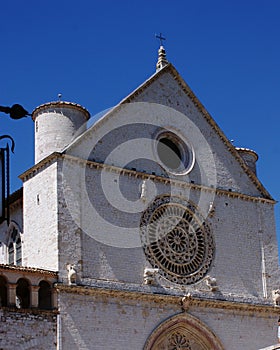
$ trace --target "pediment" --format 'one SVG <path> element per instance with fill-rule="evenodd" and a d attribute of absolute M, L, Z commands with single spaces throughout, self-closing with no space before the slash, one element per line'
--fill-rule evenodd
<path fill-rule="evenodd" d="M 156 73 L 123 100 L 115 107 L 98 120 L 83 134 L 74 141 L 64 152 L 85 159 L 116 166 L 128 168 L 138 171 L 167 177 L 208 187 L 221 189 L 226 191 L 242 193 L 247 195 L 272 199 L 257 177 L 224 134 L 197 98 L 172 65 L 168 65 Z M 187 150 L 185 158 L 189 159 L 189 163 L 184 165 L 186 170 L 170 171 L 162 164 L 156 145 L 163 133 L 176 136 L 182 141 L 182 146 L 176 145 L 184 152 L 183 147 Z"/>

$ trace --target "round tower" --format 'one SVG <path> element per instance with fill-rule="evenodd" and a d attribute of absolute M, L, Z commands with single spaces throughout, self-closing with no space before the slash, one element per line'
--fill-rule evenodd
<path fill-rule="evenodd" d="M 49 155 L 54 152 L 60 152 L 78 136 L 86 130 L 86 123 L 90 117 L 89 113 L 85 108 L 78 104 L 62 101 L 57 101 L 55 102 L 50 102 L 39 106 L 32 112 L 32 118 L 35 123 L 35 163 L 37 163 Z"/>
<path fill-rule="evenodd" d="M 242 148 L 236 147 L 236 149 L 248 167 L 256 174 L 256 163 L 258 159 L 258 156 L 256 152 L 247 148 Z"/>

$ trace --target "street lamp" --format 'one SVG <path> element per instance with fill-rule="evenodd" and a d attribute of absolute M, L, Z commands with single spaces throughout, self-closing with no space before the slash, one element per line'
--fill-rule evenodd
<path fill-rule="evenodd" d="M 6 220 L 9 226 L 10 220 L 10 210 L 9 206 L 10 188 L 10 160 L 9 162 L 10 147 L 7 142 L 5 147 L 0 148 L 0 175 L 1 179 L 0 188 L 0 224 Z M 12 107 L 8 107 L 0 106 L 0 112 L 4 113 L 9 114 L 12 119 L 20 119 L 30 115 L 22 106 L 18 104 L 14 104 Z M 5 139 L 9 139 L 11 142 L 11 150 L 14 154 L 15 143 L 12 137 L 8 135 L 0 135 L 0 140 Z"/>
<path fill-rule="evenodd" d="M 18 104 L 14 104 L 12 107 L 8 107 L 0 106 L 0 112 L 7 113 L 5 114 L 10 114 L 10 117 L 13 119 L 19 119 L 27 116 L 31 116 L 22 106 Z"/>

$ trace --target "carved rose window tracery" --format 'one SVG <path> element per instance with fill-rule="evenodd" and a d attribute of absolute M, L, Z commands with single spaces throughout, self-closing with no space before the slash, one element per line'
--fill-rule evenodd
<path fill-rule="evenodd" d="M 177 332 L 173 334 L 172 334 L 168 341 L 168 350 L 192 350 L 190 343 L 190 341 L 182 334 L 178 332 Z"/>
<path fill-rule="evenodd" d="M 214 242 L 211 230 L 202 217 L 193 205 L 176 197 L 163 196 L 156 199 L 147 209 L 142 215 L 141 224 L 141 235 L 142 245 L 148 261 L 155 268 L 159 269 L 160 274 L 172 282 L 182 284 L 191 284 L 196 282 L 203 278 L 207 273 L 214 257 Z"/>

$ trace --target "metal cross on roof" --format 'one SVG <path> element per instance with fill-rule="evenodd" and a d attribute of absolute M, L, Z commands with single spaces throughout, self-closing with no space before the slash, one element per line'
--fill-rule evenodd
<path fill-rule="evenodd" d="M 164 42 L 162 41 L 167 39 L 163 37 L 161 32 L 159 35 L 156 35 L 156 38 L 160 40 L 160 45 L 161 47 L 163 43 Z"/>

